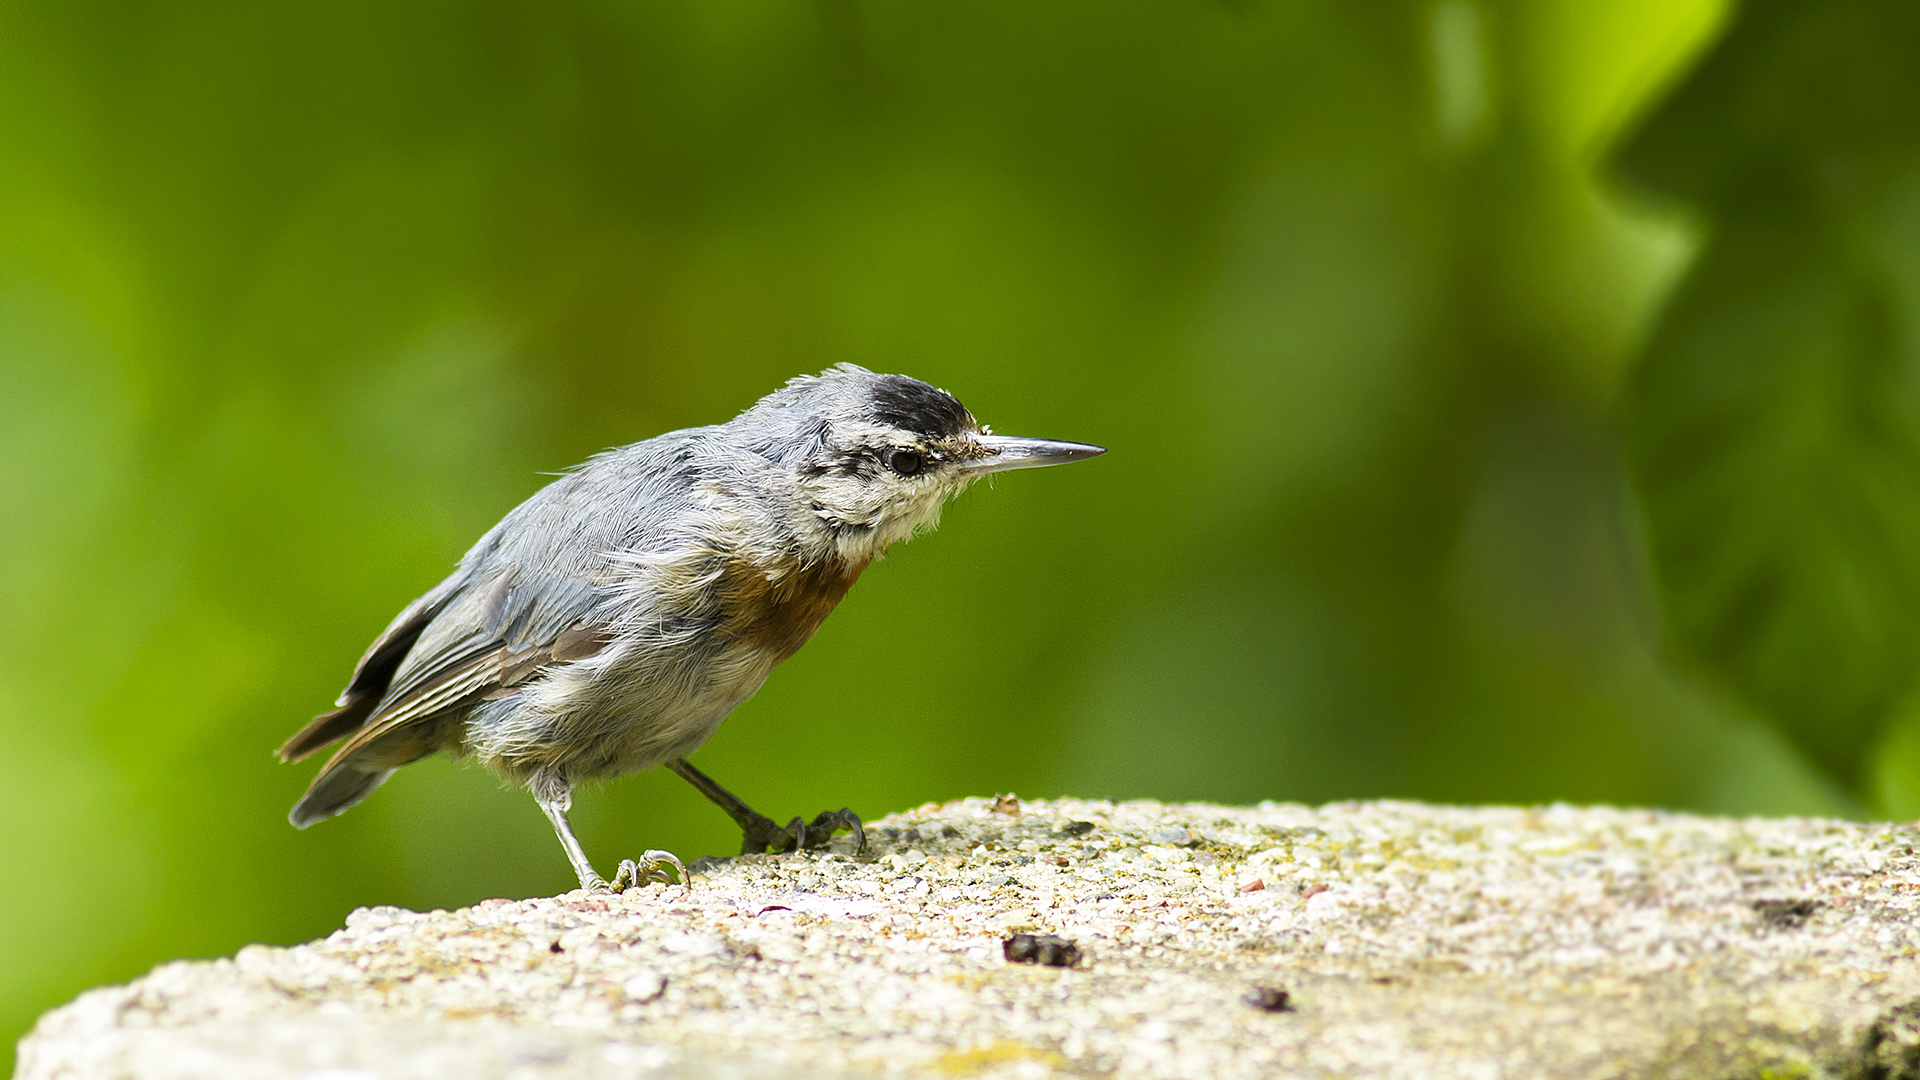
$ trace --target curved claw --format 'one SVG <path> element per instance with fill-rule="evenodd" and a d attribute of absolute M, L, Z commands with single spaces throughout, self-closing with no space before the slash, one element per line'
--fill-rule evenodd
<path fill-rule="evenodd" d="M 851 831 L 856 835 L 856 852 L 866 851 L 866 840 L 862 822 L 849 808 L 822 812 L 810 823 L 796 816 L 784 826 L 775 825 L 772 820 L 759 816 L 743 829 L 742 854 L 783 853 L 805 850 L 818 850 L 826 847 L 838 832 Z"/>
<path fill-rule="evenodd" d="M 825 847 L 836 833 L 842 831 L 852 831 L 856 840 L 856 853 L 865 853 L 867 845 L 863 825 L 859 817 L 847 807 L 836 811 L 823 811 L 809 824 L 802 827 L 798 839 L 800 848 L 815 849 Z"/>
<path fill-rule="evenodd" d="M 642 887 L 656 881 L 667 884 L 688 882 L 687 871 L 681 861 L 671 853 L 663 850 L 647 850 L 638 861 L 630 859 L 622 860 L 611 882 L 598 879 L 587 884 L 588 890 L 595 892 L 623 892 L 629 889 Z M 675 873 L 669 875 L 667 867 L 672 867 Z"/>

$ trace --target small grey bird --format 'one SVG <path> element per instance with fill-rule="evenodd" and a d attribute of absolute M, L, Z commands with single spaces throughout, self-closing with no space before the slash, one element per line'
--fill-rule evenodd
<path fill-rule="evenodd" d="M 301 829 L 356 805 L 397 768 L 441 750 L 474 757 L 502 778 L 528 788 L 552 823 L 584 889 L 615 892 L 685 868 L 661 850 L 622 863 L 611 883 L 597 874 L 573 835 L 567 817 L 574 785 L 666 764 L 728 813 L 744 832 L 743 852 L 819 847 L 844 828 L 865 845 L 859 819 L 845 808 L 778 827 L 685 761 L 782 661 L 804 645 L 865 568 L 890 545 L 936 524 L 944 501 L 988 473 L 1076 461 L 1104 453 L 1098 446 L 994 435 L 948 393 L 912 378 L 843 365 L 817 376 L 795 378 L 726 424 L 676 431 L 599 455 L 531 496 L 484 536 L 446 579 L 404 609 L 364 654 L 335 709 L 316 718 L 279 750 L 281 760 L 296 760 L 345 739 L 289 816 Z"/>

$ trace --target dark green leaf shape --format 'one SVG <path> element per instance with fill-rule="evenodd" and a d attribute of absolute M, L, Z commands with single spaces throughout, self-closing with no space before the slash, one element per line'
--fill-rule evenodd
<path fill-rule="evenodd" d="M 1895 700 L 1913 684 L 1920 647 L 1920 436 L 1916 342 L 1920 298 L 1914 282 L 1915 207 L 1920 207 L 1920 7 L 1897 3 L 1773 4 L 1754 4 L 1696 73 L 1629 143 L 1621 157 L 1628 176 L 1652 189 L 1693 202 L 1708 215 L 1709 241 L 1650 341 L 1627 402 L 1633 475 L 1641 500 L 1671 643 L 1785 728 L 1790 737 L 1833 775 L 1858 787 L 1866 759 Z"/>

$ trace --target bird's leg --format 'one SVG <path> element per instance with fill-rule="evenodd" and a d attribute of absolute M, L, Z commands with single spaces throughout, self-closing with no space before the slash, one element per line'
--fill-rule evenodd
<path fill-rule="evenodd" d="M 537 802 L 552 824 L 579 879 L 581 888 L 590 892 L 620 892 L 655 881 L 670 883 L 675 879 L 667 875 L 666 867 L 673 866 L 681 883 L 687 882 L 687 873 L 683 864 L 671 853 L 660 850 L 646 850 L 639 861 L 628 859 L 621 862 L 612 881 L 601 878 L 590 863 L 572 831 L 566 815 L 571 805 L 571 785 L 552 773 L 535 774 L 530 788 Z"/>
<path fill-rule="evenodd" d="M 566 815 L 571 805 L 571 789 L 563 784 L 536 782 L 532 787 L 537 802 L 552 824 L 579 879 L 580 887 L 589 891 L 608 891 L 609 885 L 592 866 L 574 835 Z"/>
<path fill-rule="evenodd" d="M 856 839 L 856 851 L 865 851 L 866 844 L 862 822 L 849 808 L 822 812 L 809 824 L 797 816 L 783 827 L 757 812 L 684 759 L 673 759 L 666 766 L 685 779 L 732 818 L 743 830 L 742 855 L 771 851 L 776 853 L 825 847 L 837 831 L 851 831 Z"/>

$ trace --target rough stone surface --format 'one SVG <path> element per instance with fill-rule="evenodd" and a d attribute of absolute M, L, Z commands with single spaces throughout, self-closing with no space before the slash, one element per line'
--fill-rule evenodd
<path fill-rule="evenodd" d="M 230 960 L 168 964 L 130 985 L 95 990 L 43 1018 L 21 1046 L 19 1077 L 257 1078 L 518 1077 L 1086 1076 L 1145 1077 L 1920 1077 L 1919 828 L 1812 820 L 1730 820 L 1601 808 L 1450 808 L 1401 803 L 1239 807 L 1001 799 L 928 806 L 875 823 L 873 852 L 749 857 L 703 864 L 689 887 L 656 885 L 623 895 L 486 902 L 461 911 L 356 910 L 339 933 L 297 948 L 249 947 Z M 1004 948 L 1016 933 L 1064 937 L 1075 949 Z M 1060 961 L 1078 952 L 1075 966 L 1010 962 L 1008 952 Z"/>

